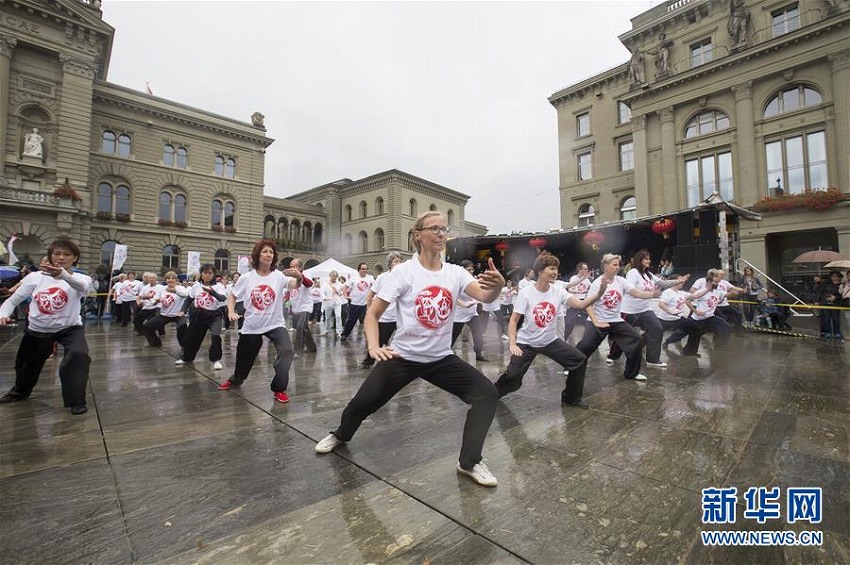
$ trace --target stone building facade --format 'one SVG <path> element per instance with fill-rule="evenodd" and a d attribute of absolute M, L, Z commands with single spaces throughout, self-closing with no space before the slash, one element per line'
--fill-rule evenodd
<path fill-rule="evenodd" d="M 185 270 L 188 251 L 200 251 L 202 263 L 212 263 L 225 272 L 236 270 L 237 255 L 248 255 L 254 242 L 264 233 L 279 240 L 284 258 L 298 256 L 313 263 L 332 255 L 350 264 L 367 258 L 371 265 L 382 264 L 387 249 L 408 250 L 401 231 L 410 228 L 409 208 L 402 209 L 401 200 L 418 199 L 422 211 L 433 205 L 447 212 L 463 233 L 483 233 L 487 228 L 470 223 L 472 231 L 463 231 L 466 196 L 396 170 L 357 181 L 336 182 L 284 199 L 264 195 L 265 151 L 274 140 L 267 136 L 263 116 L 256 112 L 247 123 L 106 82 L 114 29 L 101 19 L 100 2 L 80 0 L 2 2 L 0 16 L 0 237 L 5 243 L 14 232 L 19 235 L 14 251 L 37 261 L 50 241 L 58 235 L 68 235 L 81 244 L 81 268 L 90 269 L 109 263 L 115 243 L 129 245 L 127 268 L 143 271 Z M 360 200 L 366 200 L 368 218 L 360 215 Z M 384 209 L 376 209 L 380 197 L 385 202 Z"/>
<path fill-rule="evenodd" d="M 838 188 L 846 196 L 850 191 L 850 30 L 850 5 L 847 1 L 739 0 L 681 0 L 664 2 L 632 19 L 632 29 L 618 37 L 632 54 L 630 61 L 555 93 L 548 100 L 557 109 L 562 227 L 568 228 L 690 209 L 715 194 L 742 207 L 753 207 L 766 197 L 803 193 L 807 189 Z M 793 265 L 790 260 L 800 252 L 820 246 L 850 255 L 850 209 L 845 201 L 821 212 L 805 208 L 763 213 L 760 221 L 741 220 L 732 242 L 740 256 L 780 281 L 798 280 L 817 265 Z"/>

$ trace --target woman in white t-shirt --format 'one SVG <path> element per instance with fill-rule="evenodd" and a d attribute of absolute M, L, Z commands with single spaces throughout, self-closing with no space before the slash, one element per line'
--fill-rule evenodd
<path fill-rule="evenodd" d="M 324 322 L 320 334 L 323 336 L 330 332 L 334 324 L 337 337 L 341 335 L 343 326 L 342 321 L 342 306 L 346 301 L 344 296 L 343 285 L 338 280 L 339 276 L 337 271 L 333 270 L 328 275 L 328 280 L 322 286 L 322 303 Z"/>
<path fill-rule="evenodd" d="M 378 323 L 379 329 L 379 348 L 387 345 L 396 329 L 396 306 L 393 302 L 387 308 L 380 318 Z M 380 290 L 386 282 L 387 277 L 393 268 L 404 261 L 403 256 L 398 251 L 392 251 L 387 256 L 387 266 L 388 270 L 377 277 L 375 283 L 370 290 L 367 299 L 367 304 L 370 304 L 374 297 Z M 367 369 L 373 366 L 375 360 L 371 357 L 367 350 L 365 359 L 361 364 L 361 369 Z"/>
<path fill-rule="evenodd" d="M 300 270 L 290 267 L 281 272 L 274 267 L 278 264 L 278 249 L 273 239 L 262 239 L 254 245 L 251 256 L 255 269 L 242 275 L 227 296 L 228 318 L 236 322 L 240 317 L 236 310 L 237 301 L 242 301 L 245 307 L 244 322 L 239 331 L 234 374 L 217 388 L 223 391 L 239 387 L 246 380 L 262 346 L 262 337 L 266 336 L 274 345 L 277 353 L 273 367 L 275 375 L 270 385 L 275 401 L 286 403 L 290 400 L 286 392 L 289 380 L 289 370 L 294 357 L 294 352 L 289 333 L 285 327 L 283 308 L 283 298 L 286 290 L 300 287 L 303 277 Z"/>
<path fill-rule="evenodd" d="M 208 354 L 209 359 L 213 364 L 213 370 L 223 370 L 222 357 L 222 346 L 221 333 L 223 325 L 223 311 L 227 292 L 223 284 L 216 282 L 216 268 L 211 264 L 201 265 L 200 274 L 200 280 L 189 287 L 188 296 L 191 301 L 191 307 L 189 311 L 189 325 L 186 337 L 184 350 L 181 357 L 174 363 L 178 366 L 193 362 L 200 348 L 207 331 L 211 334 L 211 342 Z"/>
<path fill-rule="evenodd" d="M 73 268 L 79 259 L 80 249 L 71 239 L 60 237 L 51 243 L 47 251 L 47 257 L 40 265 L 40 271 L 30 273 L 22 280 L 17 289 L 0 307 L 0 326 L 10 323 L 10 317 L 16 306 L 31 297 L 27 327 L 19 345 L 15 365 L 16 380 L 12 389 L 0 399 L 0 404 L 26 400 L 36 385 L 45 362 L 50 356 L 56 343 L 63 345 L 65 353 L 59 368 L 64 405 L 75 415 L 87 413 L 86 390 L 91 362 L 80 312 L 81 300 L 85 298 L 91 286 L 91 277 L 81 273 L 74 273 Z"/>
<path fill-rule="evenodd" d="M 591 296 L 599 291 L 603 278 L 607 284 L 607 288 L 602 297 L 587 309 L 589 319 L 586 323 L 584 336 L 577 347 L 585 356 L 590 356 L 608 336 L 622 349 L 627 358 L 623 377 L 644 382 L 647 378 L 640 372 L 641 360 L 644 342 L 639 333 L 621 317 L 621 307 L 625 294 L 639 298 L 651 298 L 660 296 L 660 290 L 649 291 L 638 289 L 626 279 L 617 275 L 620 268 L 620 256 L 612 254 L 604 254 L 601 263 L 603 274 L 592 283 L 588 292 Z"/>
<path fill-rule="evenodd" d="M 453 346 L 459 336 L 460 336 L 465 325 L 469 327 L 473 340 L 473 347 L 476 361 L 487 362 L 488 360 L 483 357 L 483 329 L 480 318 L 478 314 L 478 309 L 480 302 L 462 292 L 458 298 L 454 313 L 451 346 Z M 463 260 L 459 265 L 472 275 L 474 271 L 474 263 L 470 260 Z"/>
<path fill-rule="evenodd" d="M 563 404 L 586 408 L 582 398 L 587 358 L 573 346 L 558 337 L 556 318 L 558 311 L 564 308 L 586 308 L 595 302 L 605 290 L 607 284 L 604 279 L 596 294 L 582 300 L 567 292 L 562 286 L 554 284 L 558 277 L 560 262 L 556 256 L 544 252 L 537 256 L 533 265 L 536 282 L 523 288 L 515 299 L 515 308 L 508 325 L 509 345 L 511 356 L 508 367 L 495 383 L 501 397 L 520 388 L 525 374 L 538 354 L 542 354 L 563 366 L 569 373 L 561 398 Z M 521 314 L 526 319 L 521 329 L 517 332 L 517 323 Z"/>
<path fill-rule="evenodd" d="M 443 262 L 440 256 L 445 247 L 448 229 L 444 216 L 434 210 L 421 215 L 414 224 L 411 239 L 418 253 L 411 260 L 396 267 L 368 309 L 365 328 L 370 355 L 378 362 L 343 412 L 339 427 L 319 442 L 314 449 L 319 453 L 328 453 L 342 443 L 350 441 L 362 422 L 386 403 L 414 379 L 421 378 L 458 397 L 471 406 L 467 414 L 457 471 L 484 486 L 496 486 L 497 480 L 481 461 L 484 441 L 495 413 L 498 394 L 494 384 L 474 367 L 460 360 L 451 350 L 451 338 L 453 311 L 460 293 L 465 292 L 471 297 L 482 302 L 495 300 L 505 282 L 490 260 L 489 269 L 481 274 L 477 280 L 463 268 Z M 380 317 L 391 303 L 397 303 L 397 329 L 391 345 L 380 347 L 378 325 Z"/>
<path fill-rule="evenodd" d="M 188 328 L 183 310 L 184 302 L 188 295 L 188 290 L 180 284 L 176 272 L 168 271 L 164 276 L 165 286 L 161 288 L 160 295 L 155 299 L 160 308 L 158 314 L 144 322 L 143 328 L 148 344 L 152 347 L 161 347 L 162 343 L 160 333 L 167 324 L 175 323 L 177 327 L 176 332 L 178 343 L 181 348 L 185 347 L 185 336 Z"/>

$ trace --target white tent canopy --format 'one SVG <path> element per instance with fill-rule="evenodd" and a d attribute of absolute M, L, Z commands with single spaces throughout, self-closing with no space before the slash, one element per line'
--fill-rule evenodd
<path fill-rule="evenodd" d="M 344 276 L 348 281 L 352 277 L 358 275 L 357 271 L 332 258 L 330 258 L 323 262 L 303 271 L 308 277 L 313 278 L 327 279 L 331 271 L 336 271 L 340 276 Z"/>

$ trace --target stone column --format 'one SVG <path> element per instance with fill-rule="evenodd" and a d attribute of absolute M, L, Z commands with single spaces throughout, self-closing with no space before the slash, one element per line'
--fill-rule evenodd
<path fill-rule="evenodd" d="M 11 59 L 17 42 L 17 39 L 4 35 L 0 35 L 0 85 L 4 85 L 0 89 L 0 131 L 3 135 L 0 138 L 0 178 L 4 178 L 4 173 L 8 131 L 8 119 Z"/>
<path fill-rule="evenodd" d="M 838 158 L 829 163 L 830 184 L 839 188 L 845 192 L 850 191 L 850 164 L 846 158 L 850 137 L 850 50 L 846 50 L 827 56 L 831 64 L 832 76 L 832 86 L 834 98 L 835 124 L 835 130 L 831 136 L 832 143 L 837 149 Z"/>
<path fill-rule="evenodd" d="M 59 57 L 63 64 L 62 90 L 61 105 L 59 109 L 59 128 L 54 150 L 57 179 L 69 178 L 72 185 L 77 191 L 88 190 L 89 162 L 91 127 L 93 82 L 96 70 L 95 64 L 68 53 L 60 53 Z"/>
<path fill-rule="evenodd" d="M 632 126 L 635 168 L 633 174 L 637 211 L 637 216 L 641 216 L 648 215 L 650 211 L 648 173 L 647 135 L 646 132 L 646 115 L 640 115 L 638 116 L 633 116 L 631 120 Z"/>
<path fill-rule="evenodd" d="M 675 115 L 674 108 L 671 106 L 661 109 L 657 113 L 661 120 L 662 181 L 661 186 L 653 188 L 651 197 L 653 208 L 651 212 L 655 213 L 672 212 L 683 208 L 683 192 L 677 180 L 676 167 L 676 148 L 674 119 Z"/>
<path fill-rule="evenodd" d="M 752 205 L 767 193 L 762 188 L 758 183 L 757 165 L 758 161 L 756 151 L 754 120 L 754 112 L 752 96 L 752 80 L 731 87 L 735 100 L 735 113 L 736 127 L 737 153 L 734 157 L 734 195 L 737 202 L 744 206 Z"/>

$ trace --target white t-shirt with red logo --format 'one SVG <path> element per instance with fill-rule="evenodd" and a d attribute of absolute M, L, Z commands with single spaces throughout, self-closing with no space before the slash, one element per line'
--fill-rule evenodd
<path fill-rule="evenodd" d="M 626 275 L 625 279 L 641 291 L 654 292 L 658 283 L 663 283 L 663 280 L 648 271 L 642 275 L 637 268 L 632 268 Z M 652 309 L 651 299 L 641 298 L 637 298 L 627 294 L 624 298 L 623 305 L 621 311 L 625 314 L 638 314 Z"/>
<path fill-rule="evenodd" d="M 605 293 L 592 306 L 598 322 L 614 323 L 623 322 L 621 315 L 621 309 L 624 296 L 634 288 L 634 285 L 621 276 L 615 276 L 612 282 L 608 284 Z M 594 280 L 587 293 L 595 297 L 598 293 L 600 288 L 602 276 Z"/>
<path fill-rule="evenodd" d="M 721 302 L 716 305 L 719 307 L 729 306 L 726 295 L 730 290 L 732 285 L 725 279 L 718 282 L 717 289 L 724 291 L 724 293 Z M 691 289 L 693 294 L 706 287 L 706 279 L 704 277 L 695 281 Z"/>
<path fill-rule="evenodd" d="M 24 277 L 18 290 L 0 306 L 0 317 L 10 317 L 15 307 L 27 297 L 31 297 L 28 318 L 28 328 L 34 332 L 53 333 L 70 327 L 82 325 L 81 312 L 81 300 L 87 296 L 88 292 L 80 292 L 71 287 L 67 282 L 52 277 L 42 272 L 34 272 Z M 72 273 L 72 278 L 84 282 L 87 289 L 91 287 L 91 277 L 81 273 Z"/>
<path fill-rule="evenodd" d="M 657 317 L 662 320 L 673 321 L 678 320 L 687 309 L 686 300 L 688 293 L 674 288 L 667 288 L 661 295 L 660 300 L 666 307 L 675 312 L 675 316 L 661 309 L 657 313 Z"/>
<path fill-rule="evenodd" d="M 379 319 L 380 322 L 387 323 L 394 323 L 397 319 L 397 306 L 395 302 L 391 302 Z M 371 290 L 375 293 L 376 297 L 386 282 L 389 271 L 380 274 L 377 278 Z"/>
<path fill-rule="evenodd" d="M 216 293 L 223 295 L 227 292 L 225 288 L 221 283 L 217 283 L 210 285 L 204 285 L 199 281 L 193 284 L 189 290 L 189 297 L 193 300 L 195 308 L 212 311 L 217 310 L 226 304 L 222 301 L 218 300 L 204 290 L 204 286 L 208 286 L 213 289 Z"/>
<path fill-rule="evenodd" d="M 577 275 L 573 275 L 570 279 L 567 286 L 574 285 L 571 290 L 567 290 L 579 300 L 584 300 L 587 296 L 591 283 L 591 281 L 587 278 L 582 279 Z"/>
<path fill-rule="evenodd" d="M 284 327 L 284 296 L 292 278 L 284 275 L 281 271 L 275 270 L 264 276 L 259 275 L 254 269 L 241 276 L 231 291 L 234 297 L 243 302 L 245 309 L 243 326 L 240 330 L 240 334 L 262 334 L 277 328 Z"/>
<path fill-rule="evenodd" d="M 303 284 L 299 287 L 290 289 L 290 304 L 293 314 L 298 313 L 307 313 L 312 312 L 313 307 L 312 298 L 310 291 L 311 289 L 303 286 Z"/>
<path fill-rule="evenodd" d="M 453 322 L 458 323 L 465 323 L 478 315 L 477 309 L 479 302 L 470 297 L 466 293 L 462 292 L 459 296 L 459 300 L 469 305 L 465 306 L 458 304 L 455 305 L 455 309 L 453 317 Z"/>
<path fill-rule="evenodd" d="M 159 307 L 157 301 L 161 294 L 163 287 L 157 284 L 153 285 L 148 284 L 143 286 L 139 294 L 141 301 L 142 310 L 153 310 Z"/>
<path fill-rule="evenodd" d="M 401 357 L 407 360 L 424 363 L 433 362 L 452 355 L 451 340 L 455 304 L 462 291 L 475 280 L 470 273 L 458 265 L 444 263 L 439 271 L 430 271 L 424 268 L 417 259 L 412 259 L 397 266 L 388 274 L 378 297 L 387 302 L 397 304 L 397 329 L 392 342 L 392 348 L 400 353 Z"/>
<path fill-rule="evenodd" d="M 167 287 L 162 287 L 162 291 L 160 297 L 160 306 L 161 308 L 160 315 L 166 317 L 176 317 L 182 311 L 185 300 L 188 295 L 188 291 L 184 286 L 177 284 L 175 288 L 174 292 L 169 291 Z"/>
<path fill-rule="evenodd" d="M 123 283 L 119 283 L 120 285 L 116 302 L 120 303 L 135 302 L 136 298 L 140 293 L 142 286 L 142 282 L 137 280 L 129 281 L 125 280 Z"/>
<path fill-rule="evenodd" d="M 695 312 L 691 312 L 691 317 L 695 320 L 703 320 L 714 316 L 715 309 L 722 304 L 726 296 L 726 291 L 718 287 L 692 302 L 694 308 L 703 313 L 700 315 Z"/>
<path fill-rule="evenodd" d="M 563 287 L 552 284 L 546 292 L 540 292 L 535 285 L 526 286 L 519 293 L 514 304 L 514 312 L 524 315 L 525 319 L 517 334 L 517 342 L 534 347 L 543 347 L 558 339 L 556 319 L 559 311 L 563 311 L 570 295 Z"/>
<path fill-rule="evenodd" d="M 354 277 L 346 283 L 349 290 L 349 296 L 351 300 L 351 304 L 357 306 L 366 306 L 368 294 L 375 281 L 371 274 L 361 278 L 359 275 Z"/>

